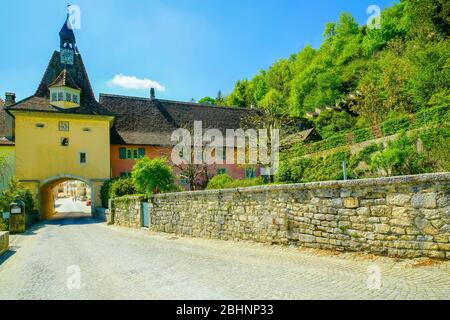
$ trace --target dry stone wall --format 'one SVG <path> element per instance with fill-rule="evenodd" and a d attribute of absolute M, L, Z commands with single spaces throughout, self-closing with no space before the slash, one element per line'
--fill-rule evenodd
<path fill-rule="evenodd" d="M 441 173 L 389 178 L 311 183 L 195 192 L 190 192 L 156 195 L 149 199 L 151 230 L 189 236 L 230 240 L 251 240 L 265 243 L 282 244 L 343 251 L 362 251 L 376 254 L 407 258 L 420 257 L 450 258 L 450 200 L 450 173 Z M 140 204 L 122 207 L 122 211 L 130 208 L 130 214 L 119 213 L 118 224 L 131 226 L 140 219 Z"/>
<path fill-rule="evenodd" d="M 1 255 L 7 251 L 9 247 L 9 233 L 7 232 L 1 232 L 0 230 L 0 255 Z"/>
<path fill-rule="evenodd" d="M 111 200 L 109 205 L 110 209 L 107 218 L 108 223 L 131 228 L 141 228 L 142 224 L 141 209 L 141 203 L 146 200 L 146 196 L 132 196 L 128 197 L 115 198 Z"/>

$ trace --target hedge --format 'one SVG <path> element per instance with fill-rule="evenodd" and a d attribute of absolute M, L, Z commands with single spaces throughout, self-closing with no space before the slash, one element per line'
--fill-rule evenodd
<path fill-rule="evenodd" d="M 436 107 L 423 110 L 417 113 L 415 117 L 415 127 L 419 127 L 423 125 L 431 123 L 435 123 L 439 124 L 450 120 L 450 106 L 439 106 L 441 107 Z"/>
<path fill-rule="evenodd" d="M 429 108 L 421 111 L 412 116 L 405 116 L 392 119 L 383 122 L 380 126 L 383 136 L 389 136 L 407 130 L 414 128 L 419 128 L 425 125 L 434 124 L 441 124 L 450 121 L 450 106 L 438 106 L 440 107 Z M 348 144 L 347 137 L 348 134 L 336 134 L 324 140 L 313 143 L 306 146 L 306 149 L 295 144 L 291 147 L 292 155 L 295 156 L 300 156 L 309 153 L 314 153 L 327 150 L 346 145 Z M 365 128 L 361 129 L 358 129 L 351 132 L 352 138 L 352 143 L 359 143 L 370 140 L 375 139 L 375 135 L 371 128 Z"/>
<path fill-rule="evenodd" d="M 401 132 L 399 131 L 408 130 L 411 124 L 411 118 L 406 116 L 405 117 L 401 117 L 392 119 L 386 121 L 381 124 L 381 130 L 384 136 L 389 136 Z"/>
<path fill-rule="evenodd" d="M 369 140 L 371 140 L 375 138 L 373 133 L 371 129 L 369 128 L 362 128 L 364 129 L 359 129 L 352 132 L 352 142 L 357 143 L 363 142 Z"/>

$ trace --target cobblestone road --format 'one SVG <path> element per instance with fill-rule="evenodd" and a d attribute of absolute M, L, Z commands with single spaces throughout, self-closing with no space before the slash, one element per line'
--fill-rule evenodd
<path fill-rule="evenodd" d="M 258 244 L 173 237 L 169 235 L 106 226 L 87 217 L 77 218 L 66 215 L 39 225 L 25 235 L 11 237 L 12 252 L 0 258 L 0 299 L 450 299 L 450 262 L 419 266 L 416 261 L 396 261 L 391 259 L 352 254 L 333 255 L 329 253 L 291 248 L 272 247 Z M 371 290 L 367 288 L 368 267 L 377 265 L 381 272 L 381 289 Z M 81 289 L 69 289 L 67 285 L 68 279 L 73 280 L 74 265 L 80 267 Z"/>

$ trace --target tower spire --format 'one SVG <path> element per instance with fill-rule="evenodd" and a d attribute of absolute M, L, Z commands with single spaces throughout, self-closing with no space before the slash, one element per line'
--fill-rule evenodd
<path fill-rule="evenodd" d="M 70 14 L 69 9 L 71 5 L 69 3 L 67 6 L 67 14 L 66 19 L 59 33 L 60 39 L 60 47 L 63 48 L 71 49 L 75 51 L 77 51 L 76 47 L 76 43 L 75 34 L 74 34 L 72 25 L 70 21 Z"/>

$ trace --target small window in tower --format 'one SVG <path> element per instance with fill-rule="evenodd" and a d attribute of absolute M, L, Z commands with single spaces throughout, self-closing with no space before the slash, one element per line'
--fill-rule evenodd
<path fill-rule="evenodd" d="M 78 97 L 75 93 L 73 96 L 72 94 L 72 102 L 77 103 L 78 103 Z"/>
<path fill-rule="evenodd" d="M 57 93 L 52 93 L 51 101 L 57 101 Z"/>
<path fill-rule="evenodd" d="M 67 147 L 68 145 L 69 147 L 69 138 L 67 138 L 63 137 L 62 139 L 61 137 L 61 146 Z"/>
<path fill-rule="evenodd" d="M 72 101 L 71 97 L 73 96 L 69 93 L 66 93 L 66 100 L 67 102 L 71 102 Z"/>
<path fill-rule="evenodd" d="M 63 101 L 63 92 L 58 92 L 58 101 Z"/>

